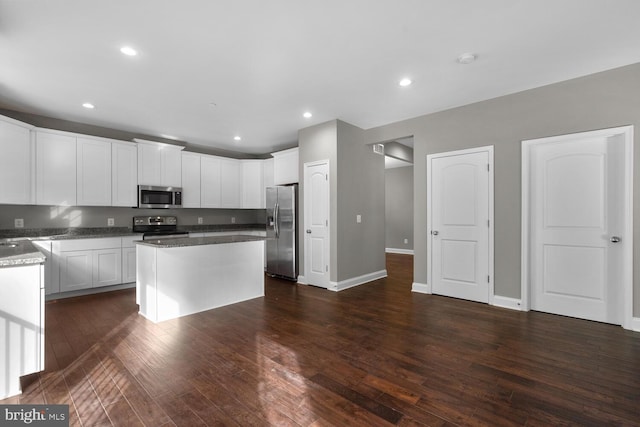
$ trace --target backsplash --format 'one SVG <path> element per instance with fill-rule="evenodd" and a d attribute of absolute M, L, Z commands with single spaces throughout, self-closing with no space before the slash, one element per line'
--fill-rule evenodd
<path fill-rule="evenodd" d="M 123 207 L 50 206 L 32 205 L 0 205 L 0 229 L 14 229 L 14 219 L 24 219 L 24 228 L 28 229 L 37 228 L 95 227 L 106 227 L 108 218 L 113 218 L 115 227 L 131 227 L 133 216 L 173 215 L 178 217 L 179 226 L 198 225 L 198 217 L 203 218 L 203 225 L 232 224 L 232 218 L 235 218 L 235 224 L 256 224 L 265 222 L 265 209 L 142 209 Z"/>

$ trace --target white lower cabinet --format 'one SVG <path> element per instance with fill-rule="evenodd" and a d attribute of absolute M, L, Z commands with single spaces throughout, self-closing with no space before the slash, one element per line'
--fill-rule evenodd
<path fill-rule="evenodd" d="M 138 235 L 134 236 L 122 237 L 122 283 L 129 283 L 136 282 L 136 245 L 135 241 L 142 240 L 142 235 Z"/>
<path fill-rule="evenodd" d="M 93 282 L 92 287 L 110 286 L 122 283 L 122 249 L 120 248 L 102 249 L 93 251 Z"/>
<path fill-rule="evenodd" d="M 52 250 L 58 272 L 59 282 L 59 292 L 65 292 L 121 284 L 123 275 L 122 270 L 122 239 L 118 236 L 108 238 L 95 238 L 54 241 Z"/>
<path fill-rule="evenodd" d="M 93 287 L 93 262 L 92 251 L 87 250 L 83 251 L 64 251 L 59 254 L 60 287 L 60 291 L 63 292 L 89 288 Z"/>

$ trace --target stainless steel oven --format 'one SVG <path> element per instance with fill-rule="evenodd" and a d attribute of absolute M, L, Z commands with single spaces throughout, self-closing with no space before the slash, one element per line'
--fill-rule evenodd
<path fill-rule="evenodd" d="M 177 218 L 174 216 L 138 216 L 133 218 L 133 233 L 143 233 L 143 240 L 189 237 L 188 232 L 178 230 L 177 225 Z"/>

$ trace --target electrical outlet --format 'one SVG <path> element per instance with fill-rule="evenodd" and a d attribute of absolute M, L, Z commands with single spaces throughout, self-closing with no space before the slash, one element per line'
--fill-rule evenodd
<path fill-rule="evenodd" d="M 20 218 L 16 218 L 15 220 L 14 218 L 14 227 L 17 228 L 23 228 L 24 226 L 24 219 Z"/>
<path fill-rule="evenodd" d="M 203 219 L 202 217 L 198 217 L 197 219 L 197 223 L 199 224 L 203 224 Z"/>
<path fill-rule="evenodd" d="M 362 221 L 362 217 L 359 213 L 357 216 L 356 214 L 356 221 L 357 223 L 361 223 Z"/>
<path fill-rule="evenodd" d="M 405 238 L 404 240 L 404 244 L 408 244 L 408 239 Z"/>
<path fill-rule="evenodd" d="M 236 217 L 231 217 L 231 223 L 234 224 L 235 224 L 236 219 L 234 218 Z"/>
<path fill-rule="evenodd" d="M 107 221 L 107 226 L 111 226 L 110 227 L 115 225 L 115 223 L 114 218 L 108 218 Z"/>

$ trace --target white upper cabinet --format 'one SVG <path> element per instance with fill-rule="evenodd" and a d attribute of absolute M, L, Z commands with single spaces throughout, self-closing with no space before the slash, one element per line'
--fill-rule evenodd
<path fill-rule="evenodd" d="M 241 172 L 240 163 L 237 159 L 220 158 L 220 174 L 221 196 L 221 208 L 241 208 L 240 186 Z"/>
<path fill-rule="evenodd" d="M 135 144 L 122 142 L 112 142 L 111 148 L 112 168 L 111 172 L 112 206 L 132 207 L 137 206 L 137 148 Z"/>
<path fill-rule="evenodd" d="M 181 152 L 182 148 L 177 149 L 165 149 L 161 150 L 161 185 L 169 187 L 182 187 L 181 160 Z"/>
<path fill-rule="evenodd" d="M 274 158 L 270 158 L 263 161 L 263 180 L 264 188 L 274 186 Z"/>
<path fill-rule="evenodd" d="M 264 208 L 264 192 L 265 194 L 263 183 L 263 160 L 241 160 L 241 170 L 242 180 L 241 184 L 242 204 L 242 208 Z"/>
<path fill-rule="evenodd" d="M 112 164 L 111 160 L 112 150 L 111 142 L 91 138 L 77 137 L 76 146 L 77 190 L 77 205 L 82 206 L 110 206 L 112 201 Z"/>
<path fill-rule="evenodd" d="M 185 208 L 201 208 L 201 155 L 196 153 L 182 152 L 182 206 Z"/>
<path fill-rule="evenodd" d="M 73 134 L 36 130 L 36 157 L 37 163 L 36 186 L 36 203 L 40 205 L 47 205 L 70 206 L 76 205 L 76 138 Z"/>
<path fill-rule="evenodd" d="M 137 142 L 138 148 L 138 185 L 182 187 L 182 177 L 181 168 L 182 162 L 181 155 L 181 151 L 184 147 L 137 139 L 133 140 Z"/>
<path fill-rule="evenodd" d="M 139 142 L 137 146 L 138 176 L 138 185 L 150 185 L 161 186 L 161 174 L 160 170 L 161 160 L 160 151 L 157 146 L 149 144 L 144 144 Z"/>
<path fill-rule="evenodd" d="M 201 158 L 201 208 L 217 208 L 221 207 L 221 173 L 220 158 L 212 156 L 204 155 Z"/>
<path fill-rule="evenodd" d="M 32 126 L 4 117 L 0 116 L 0 204 L 35 204 L 35 145 L 31 130 Z"/>
<path fill-rule="evenodd" d="M 297 183 L 299 182 L 299 175 L 298 162 L 299 162 L 298 147 L 274 153 L 271 153 L 274 159 L 274 185 L 281 185 Z"/>

